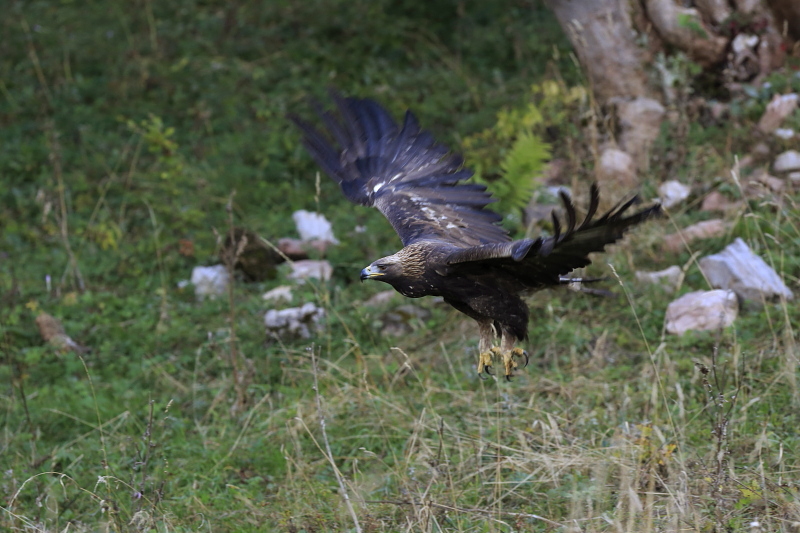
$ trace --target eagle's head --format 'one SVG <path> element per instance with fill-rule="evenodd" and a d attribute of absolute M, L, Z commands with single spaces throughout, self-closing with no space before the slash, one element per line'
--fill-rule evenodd
<path fill-rule="evenodd" d="M 403 277 L 403 266 L 399 258 L 395 255 L 385 257 L 375 261 L 361 271 L 360 278 L 362 282 L 367 279 L 372 279 L 384 282 L 393 285 Z"/>

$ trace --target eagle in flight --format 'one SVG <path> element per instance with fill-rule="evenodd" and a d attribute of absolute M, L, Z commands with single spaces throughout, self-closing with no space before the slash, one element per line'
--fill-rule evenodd
<path fill-rule="evenodd" d="M 472 171 L 463 167 L 463 159 L 435 140 L 429 132 L 422 129 L 414 115 L 408 110 L 400 126 L 379 103 L 369 99 L 346 98 L 334 93 L 336 112 L 324 111 L 318 104 L 316 110 L 323 125 L 323 131 L 295 116 L 290 117 L 303 133 L 303 143 L 318 164 L 339 185 L 346 198 L 357 204 L 376 207 L 388 220 L 401 239 L 404 248 L 389 256 L 377 259 L 361 271 L 361 279 L 384 281 L 406 297 L 440 296 L 454 308 L 477 321 L 480 336 L 478 374 L 489 373 L 496 357 L 502 360 L 505 378 L 509 379 L 522 356 L 527 364 L 527 353 L 515 345 L 526 339 L 529 310 L 522 296 L 543 288 L 571 282 L 565 275 L 590 263 L 589 255 L 620 239 L 627 229 L 661 213 L 658 204 L 629 215 L 635 197 L 595 219 L 600 197 L 596 184 L 591 185 L 588 213 L 579 224 L 572 201 L 563 191 L 560 195 L 565 211 L 565 225 L 553 214 L 553 236 L 513 240 L 499 224 L 501 216 L 486 207 L 494 201 L 483 185 L 463 182 L 472 176 Z"/>

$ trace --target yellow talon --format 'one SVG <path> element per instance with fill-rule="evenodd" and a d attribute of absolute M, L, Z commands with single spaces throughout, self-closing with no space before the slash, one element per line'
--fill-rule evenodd
<path fill-rule="evenodd" d="M 487 351 L 480 353 L 479 358 L 478 370 L 478 374 L 481 375 L 485 372 L 489 375 L 493 364 L 493 358 L 494 348 Z"/>
<path fill-rule="evenodd" d="M 515 359 L 518 358 L 524 357 L 527 365 L 528 356 L 526 352 L 520 348 L 516 347 L 502 354 L 503 358 L 505 374 L 506 379 L 509 379 L 513 374 L 513 370 L 519 366 Z"/>
<path fill-rule="evenodd" d="M 482 376 L 483 373 L 491 375 L 491 371 L 495 358 L 502 358 L 504 369 L 504 376 L 508 381 L 513 374 L 513 371 L 520 366 L 515 359 L 525 357 L 525 366 L 527 366 L 528 358 L 527 352 L 519 348 L 514 348 L 504 353 L 500 347 L 493 347 L 488 350 L 480 353 L 479 357 L 478 374 Z"/>

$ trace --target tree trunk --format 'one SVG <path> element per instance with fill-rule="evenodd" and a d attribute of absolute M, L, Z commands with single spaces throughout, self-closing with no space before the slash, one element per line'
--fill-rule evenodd
<path fill-rule="evenodd" d="M 741 90 L 742 83 L 758 84 L 771 71 L 783 65 L 790 44 L 784 40 L 784 26 L 794 36 L 800 35 L 800 0 L 696 0 L 688 2 L 675 0 L 546 0 L 570 40 L 589 80 L 597 102 L 603 105 L 614 104 L 617 110 L 619 131 L 617 137 L 620 147 L 631 155 L 639 168 L 647 164 L 649 147 L 657 134 L 665 113 L 655 95 L 672 92 L 671 81 L 667 79 L 664 87 L 656 88 L 649 85 L 647 73 L 655 53 L 669 54 L 674 50 L 680 50 L 704 69 L 711 69 L 731 91 Z"/>
<path fill-rule="evenodd" d="M 648 95 L 649 91 L 645 70 L 643 66 L 647 59 L 646 52 L 637 45 L 636 40 L 637 36 L 632 24 L 629 9 L 628 0 L 550 0 L 550 6 L 571 42 L 582 66 L 591 83 L 593 91 L 598 102 L 605 105 L 613 98 L 631 98 Z"/>

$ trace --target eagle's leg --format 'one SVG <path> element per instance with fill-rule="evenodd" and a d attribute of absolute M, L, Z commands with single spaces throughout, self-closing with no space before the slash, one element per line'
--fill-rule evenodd
<path fill-rule="evenodd" d="M 515 336 L 508 332 L 504 331 L 502 335 L 500 351 L 502 355 L 504 368 L 504 376 L 508 381 L 513 374 L 513 372 L 519 365 L 515 359 L 524 357 L 525 361 L 525 366 L 527 366 L 528 354 L 523 349 L 513 346 L 517 340 Z"/>
<path fill-rule="evenodd" d="M 493 354 L 496 348 L 492 348 L 494 333 L 493 322 L 490 318 L 489 320 L 478 320 L 479 332 L 479 351 L 478 374 L 482 376 L 483 373 L 491 374 L 491 370 L 493 363 Z"/>

